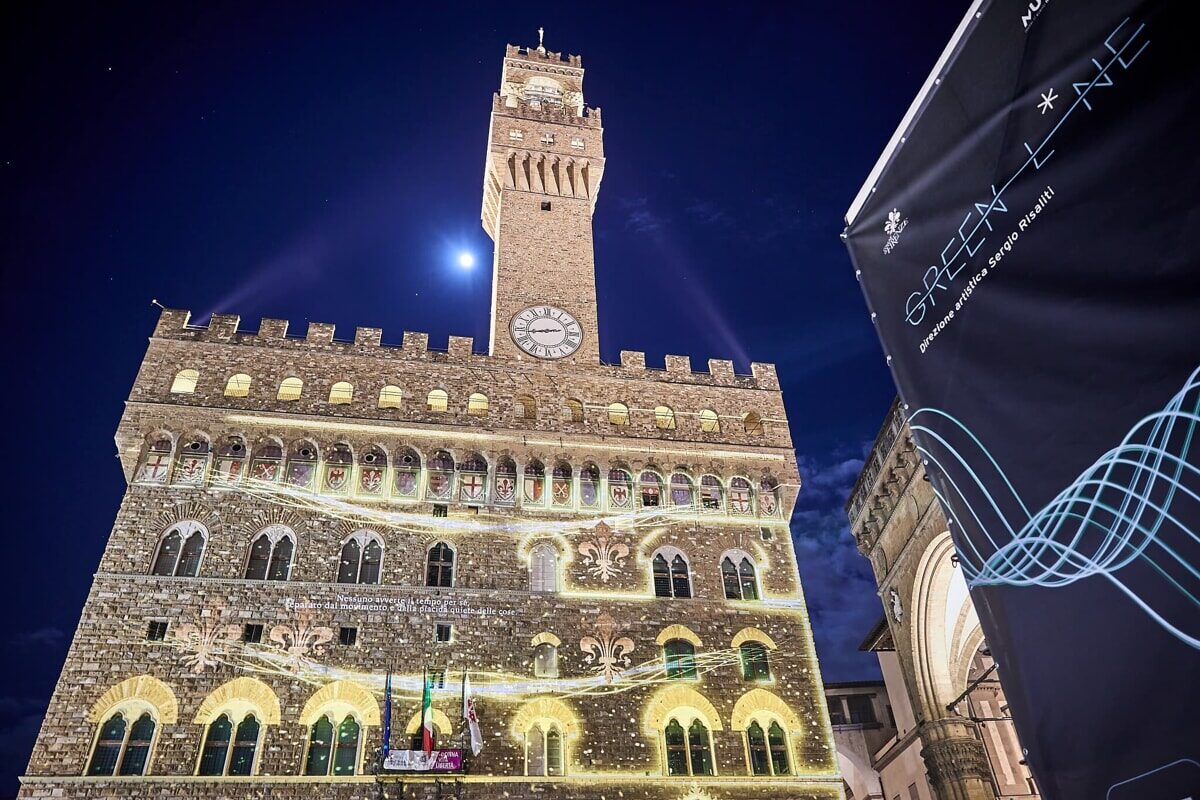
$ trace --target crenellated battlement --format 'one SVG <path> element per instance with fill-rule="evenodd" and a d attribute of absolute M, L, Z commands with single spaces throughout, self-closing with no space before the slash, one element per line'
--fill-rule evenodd
<path fill-rule="evenodd" d="M 576 114 L 572 107 L 543 104 L 535 105 L 516 97 L 506 97 L 494 92 L 493 99 L 493 112 L 502 116 L 523 118 L 548 123 L 569 124 L 575 126 L 602 127 L 601 108 L 584 107 L 581 114 Z"/>
<path fill-rule="evenodd" d="M 567 65 L 582 71 L 582 65 L 581 56 L 567 54 L 541 49 L 508 44 L 506 48 L 506 57 L 557 65 Z"/>
<path fill-rule="evenodd" d="M 492 366 L 501 361 L 511 367 L 509 359 L 498 359 L 475 350 L 474 337 L 449 336 L 445 349 L 430 348 L 428 333 L 404 331 L 400 346 L 383 344 L 383 329 L 375 327 L 356 327 L 353 339 L 337 339 L 336 325 L 310 321 L 303 336 L 289 335 L 289 321 L 270 318 L 261 318 L 257 332 L 242 330 L 239 315 L 213 314 L 207 325 L 194 325 L 190 323 L 191 311 L 163 308 L 154 332 L 154 338 L 247 346 L 306 349 L 312 352 L 339 352 L 349 355 L 376 355 L 384 358 L 460 364 L 466 366 Z M 647 367 L 645 353 L 641 351 L 621 351 L 619 365 L 600 364 L 595 370 L 618 377 L 773 391 L 780 391 L 775 364 L 752 362 L 750 375 L 736 374 L 732 360 L 708 359 L 706 371 L 694 370 L 689 356 L 665 355 L 663 369 Z M 522 363 L 535 367 L 551 363 L 530 359 Z"/>

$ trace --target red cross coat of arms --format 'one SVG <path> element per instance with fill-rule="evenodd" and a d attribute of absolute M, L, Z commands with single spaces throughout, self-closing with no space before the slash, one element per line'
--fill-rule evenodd
<path fill-rule="evenodd" d="M 150 457 L 141 468 L 139 475 L 139 480 L 148 481 L 161 482 L 166 479 L 170 461 L 169 456 L 161 454 L 157 454 Z"/>
<path fill-rule="evenodd" d="M 485 478 L 482 474 L 469 472 L 462 474 L 460 481 L 461 498 L 466 501 L 475 501 L 482 500 L 484 495 L 485 482 Z"/>

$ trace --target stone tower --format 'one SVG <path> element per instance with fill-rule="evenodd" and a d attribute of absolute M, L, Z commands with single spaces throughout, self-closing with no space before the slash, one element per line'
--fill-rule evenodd
<path fill-rule="evenodd" d="M 643 352 L 623 351 L 618 366 L 600 363 L 590 219 L 603 167 L 599 114 L 583 107 L 579 58 L 509 46 L 492 114 L 482 220 L 496 244 L 492 335 L 486 353 L 464 336 L 432 348 L 427 334 L 405 332 L 401 347 L 383 346 L 380 328 L 359 327 L 349 337 L 320 322 L 293 336 L 286 321 L 265 318 L 249 331 L 232 314 L 191 325 L 188 311 L 163 310 L 115 434 L 127 486 L 20 792 L 28 798 L 380 798 L 711 800 L 838 800 L 843 792 L 788 524 L 800 483 L 775 367 L 755 362 L 746 376 L 722 359 L 694 371 L 688 356 L 666 355 L 664 368 L 648 368 Z M 477 755 L 467 745 L 460 692 L 469 672 L 484 741 Z M 416 754 L 428 723 L 439 755 Z M 429 678 L 431 708 L 422 716 L 424 679 Z"/>
<path fill-rule="evenodd" d="M 599 359 L 592 220 L 604 166 L 600 111 L 585 107 L 582 88 L 584 70 L 580 58 L 538 49 L 507 47 L 499 94 L 493 98 L 481 214 L 483 226 L 495 243 L 490 354 L 501 357 L 567 358 L 576 363 L 597 364 Z M 558 311 L 566 311 L 578 324 L 560 324 Z M 522 318 L 525 309 L 535 310 Z"/>

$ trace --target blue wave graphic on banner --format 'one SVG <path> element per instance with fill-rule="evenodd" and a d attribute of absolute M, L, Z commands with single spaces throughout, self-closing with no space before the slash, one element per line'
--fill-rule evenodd
<path fill-rule="evenodd" d="M 922 408 L 909 417 L 910 428 L 946 451 L 943 456 L 917 444 L 918 452 L 944 476 L 944 485 L 934 490 L 954 525 L 963 529 L 963 514 L 983 536 L 959 538 L 967 549 L 958 554 L 970 587 L 992 585 L 1061 587 L 1092 576 L 1105 577 L 1174 637 L 1200 650 L 1199 632 L 1184 630 L 1180 621 L 1168 619 L 1119 574 L 1132 565 L 1146 565 L 1190 604 L 1189 626 L 1200 626 L 1200 570 L 1179 551 L 1181 547 L 1196 547 L 1200 538 L 1183 520 L 1200 518 L 1200 473 L 1192 447 L 1200 417 L 1200 372 L 1198 368 L 1165 407 L 1135 424 L 1118 446 L 1105 453 L 1046 505 L 1032 514 L 1006 475 L 978 438 L 956 418 L 938 409 Z"/>

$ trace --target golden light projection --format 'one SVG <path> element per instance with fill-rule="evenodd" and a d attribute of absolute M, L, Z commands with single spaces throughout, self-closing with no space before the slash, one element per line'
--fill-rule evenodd
<path fill-rule="evenodd" d="M 221 713 L 228 713 L 232 719 L 240 719 L 252 711 L 262 723 L 276 725 L 281 723 L 281 712 L 279 700 L 274 691 L 263 681 L 247 676 L 242 676 L 226 682 L 210 693 L 201 704 L 193 721 L 200 724 L 209 724 Z"/>
<path fill-rule="evenodd" d="M 93 704 L 88 716 L 88 722 L 98 723 L 110 716 L 112 710 L 134 703 L 141 703 L 153 709 L 157 720 L 165 724 L 175 724 L 178 720 L 178 702 L 172 689 L 164 682 L 150 675 L 139 675 L 122 681 L 109 689 Z"/>

